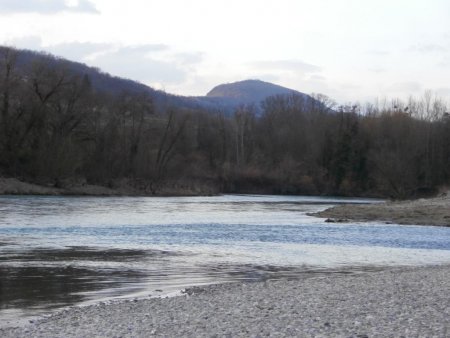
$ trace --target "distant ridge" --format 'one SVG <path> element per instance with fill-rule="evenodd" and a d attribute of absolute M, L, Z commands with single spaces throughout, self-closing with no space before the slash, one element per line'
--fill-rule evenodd
<path fill-rule="evenodd" d="M 14 50 L 17 54 L 17 66 L 26 74 L 36 62 L 41 62 L 56 68 L 62 67 L 82 76 L 87 76 L 93 88 L 97 91 L 115 95 L 126 93 L 137 95 L 143 94 L 152 97 L 156 110 L 163 110 L 170 107 L 192 110 L 200 110 L 230 114 L 241 105 L 253 105 L 257 113 L 262 113 L 261 102 L 269 97 L 279 95 L 298 95 L 311 102 L 315 101 L 310 96 L 295 90 L 287 88 L 271 83 L 253 79 L 218 85 L 208 92 L 206 96 L 181 96 L 168 93 L 158 90 L 134 80 L 117 77 L 102 71 L 98 68 L 51 55 L 47 53 L 28 50 Z"/>

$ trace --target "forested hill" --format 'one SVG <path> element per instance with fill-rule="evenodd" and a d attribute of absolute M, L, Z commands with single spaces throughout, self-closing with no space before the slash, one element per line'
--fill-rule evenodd
<path fill-rule="evenodd" d="M 50 69 L 58 70 L 63 69 L 71 73 L 80 76 L 85 76 L 89 79 L 92 89 L 98 92 L 113 95 L 121 95 L 125 93 L 133 95 L 147 95 L 151 97 L 157 109 L 164 109 L 165 106 L 174 106 L 182 108 L 199 108 L 199 104 L 194 100 L 185 97 L 169 94 L 162 91 L 156 90 L 148 86 L 133 80 L 117 77 L 104 72 L 98 68 L 88 66 L 84 64 L 57 57 L 49 54 L 27 50 L 14 50 L 16 71 L 25 76 L 31 72 L 36 65 L 45 65 Z M 9 49 L 4 46 L 4 50 Z"/>
<path fill-rule="evenodd" d="M 10 50 L 14 52 L 15 62 L 15 70 L 25 75 L 29 73 L 36 64 L 44 64 L 50 68 L 54 68 L 55 70 L 63 68 L 75 74 L 88 76 L 94 89 L 116 95 L 124 92 L 128 92 L 133 94 L 146 93 L 154 93 L 156 91 L 149 87 L 138 82 L 113 76 L 107 73 L 103 72 L 99 69 L 94 67 L 90 67 L 84 64 L 57 57 L 50 54 L 28 50 Z M 8 50 L 10 48 L 2 47 L 4 51 Z"/>
<path fill-rule="evenodd" d="M 363 115 L 358 105 L 333 109 L 332 101 L 321 94 L 311 98 L 295 92 L 266 97 L 265 92 L 259 112 L 252 104 L 233 106 L 233 110 L 210 109 L 186 98 L 171 96 L 130 80 L 119 79 L 80 64 L 33 52 L 16 50 L 3 47 L 0 51 L 0 177 L 12 177 L 42 185 L 59 187 L 93 184 L 115 188 L 125 186 L 146 194 L 212 193 L 217 192 L 349 195 L 408 197 L 435 191 L 441 186 L 450 184 L 450 121 L 446 104 L 429 94 L 420 100 L 409 100 L 407 106 L 400 101 L 382 106 L 367 105 Z M 206 98 L 214 106 L 214 99 L 234 99 L 233 87 L 247 85 L 247 95 L 259 95 L 254 85 L 269 88 L 270 84 L 251 81 L 232 85 L 217 88 Z"/>
<path fill-rule="evenodd" d="M 215 112 L 232 113 L 235 109 L 241 105 L 253 105 L 257 112 L 261 111 L 261 102 L 268 97 L 283 94 L 297 94 L 314 102 L 314 99 L 302 93 L 286 88 L 269 83 L 256 80 L 250 80 L 217 86 L 205 96 L 194 96 L 190 97 L 175 95 L 158 90 L 152 88 L 139 82 L 128 79 L 113 76 L 104 72 L 98 68 L 88 66 L 84 64 L 53 56 L 49 54 L 27 50 L 16 50 L 16 66 L 17 70 L 24 74 L 29 73 L 35 64 L 46 64 L 49 68 L 60 69 L 65 69 L 80 76 L 86 76 L 89 80 L 93 89 L 99 92 L 114 95 L 120 95 L 124 93 L 135 95 L 143 94 L 151 96 L 156 110 L 162 110 L 168 107 L 174 107 L 184 109 L 200 109 Z"/>

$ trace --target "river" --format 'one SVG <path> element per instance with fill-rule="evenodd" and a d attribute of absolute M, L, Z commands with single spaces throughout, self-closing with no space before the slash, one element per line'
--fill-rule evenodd
<path fill-rule="evenodd" d="M 326 273 L 355 273 L 392 266 L 443 264 L 450 264 L 450 228 L 372 223 L 326 223 L 324 219 L 306 215 L 342 203 L 375 203 L 379 200 L 294 196 L 225 195 L 212 197 L 66 197 L 0 196 L 0 325 L 10 325 L 20 319 L 25 320 L 68 306 L 121 298 L 158 296 L 171 294 L 189 286 L 236 281 L 257 281 L 282 278 L 306 278 Z"/>

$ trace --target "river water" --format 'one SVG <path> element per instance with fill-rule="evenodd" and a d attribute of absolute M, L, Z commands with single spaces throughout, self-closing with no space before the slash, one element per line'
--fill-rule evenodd
<path fill-rule="evenodd" d="M 374 200 L 292 196 L 225 195 L 213 197 L 172 197 L 166 198 L 144 197 L 46 197 L 0 196 L 0 325 L 12 325 L 18 320 L 48 313 L 55 309 L 76 304 L 84 304 L 124 297 L 152 297 L 178 291 L 188 286 L 235 281 L 257 281 L 282 278 L 304 278 L 331 273 L 353 273 L 392 266 L 442 264 L 450 264 L 450 228 L 372 223 L 326 223 L 324 219 L 308 216 L 307 213 L 319 211 L 340 203 L 376 203 Z"/>

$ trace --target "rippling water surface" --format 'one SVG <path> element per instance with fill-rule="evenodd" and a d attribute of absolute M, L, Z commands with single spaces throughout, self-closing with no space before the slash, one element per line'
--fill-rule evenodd
<path fill-rule="evenodd" d="M 324 219 L 307 216 L 310 212 L 319 211 L 339 203 L 374 203 L 370 200 L 308 197 L 227 195 L 215 197 L 182 197 L 162 198 L 140 197 L 0 197 L 0 325 L 18 318 L 41 314 L 64 306 L 120 297 L 160 295 L 194 285 L 242 280 L 248 281 L 281 278 L 300 278 L 321 273 L 355 273 L 367 269 L 376 269 L 393 265 L 416 265 L 450 263 L 450 228 L 390 225 L 373 223 L 361 224 L 327 224 Z"/>

